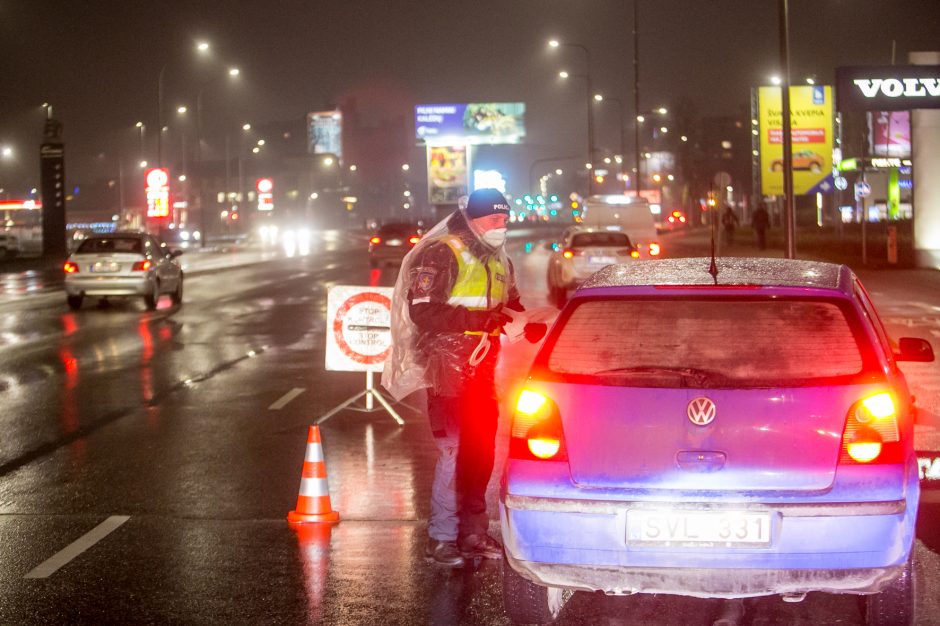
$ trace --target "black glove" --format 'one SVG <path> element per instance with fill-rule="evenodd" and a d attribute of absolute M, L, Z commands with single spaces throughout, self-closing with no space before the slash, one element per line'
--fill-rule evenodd
<path fill-rule="evenodd" d="M 468 311 L 467 319 L 468 317 L 467 330 L 474 331 L 481 331 L 490 333 L 498 329 L 501 330 L 504 325 L 512 321 L 511 317 L 501 311 L 503 305 L 500 305 L 496 308 L 491 310 L 473 311 Z"/>
<path fill-rule="evenodd" d="M 536 343 L 542 339 L 546 333 L 548 328 L 546 323 L 527 323 L 523 329 L 525 337 L 529 342 Z"/>

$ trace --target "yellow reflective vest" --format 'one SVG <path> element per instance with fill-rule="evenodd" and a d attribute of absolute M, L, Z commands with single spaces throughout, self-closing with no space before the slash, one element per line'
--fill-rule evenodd
<path fill-rule="evenodd" d="M 473 254 L 458 236 L 450 235 L 443 238 L 443 242 L 449 247 L 457 260 L 458 274 L 451 289 L 447 304 L 463 306 L 470 310 L 486 310 L 507 302 L 509 290 L 508 285 L 509 276 L 506 267 L 495 255 L 484 262 Z M 481 331 L 464 331 L 469 335 L 481 335 Z M 498 328 L 490 334 L 497 337 L 500 332 Z"/>

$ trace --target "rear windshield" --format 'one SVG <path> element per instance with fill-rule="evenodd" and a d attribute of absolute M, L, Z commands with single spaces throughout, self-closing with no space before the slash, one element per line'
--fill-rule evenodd
<path fill-rule="evenodd" d="M 127 237 L 123 238 L 117 237 L 111 238 L 89 238 L 82 242 L 77 250 L 78 254 L 91 253 L 108 253 L 112 252 L 127 253 L 141 253 L 142 249 L 141 238 Z"/>
<path fill-rule="evenodd" d="M 598 232 L 594 233 L 581 233 L 573 235 L 571 243 L 572 247 L 630 247 L 630 242 L 628 237 L 625 233 L 615 232 Z"/>
<path fill-rule="evenodd" d="M 628 386 L 712 388 L 726 386 L 798 386 L 853 379 L 870 369 L 856 333 L 840 306 L 834 301 L 800 300 L 711 300 L 693 299 L 641 300 L 588 300 L 576 308 L 566 320 L 547 358 L 548 372 L 578 378 L 582 382 Z"/>

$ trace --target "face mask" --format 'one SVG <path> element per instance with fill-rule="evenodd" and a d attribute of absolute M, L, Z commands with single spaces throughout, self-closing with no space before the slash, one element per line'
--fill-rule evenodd
<path fill-rule="evenodd" d="M 485 243 L 494 248 L 497 248 L 505 243 L 507 230 L 506 228 L 499 228 L 495 229 L 492 229 L 482 234 L 481 238 Z"/>

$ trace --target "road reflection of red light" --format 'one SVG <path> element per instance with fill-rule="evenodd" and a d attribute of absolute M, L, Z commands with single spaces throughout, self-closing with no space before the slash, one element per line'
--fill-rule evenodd
<path fill-rule="evenodd" d="M 296 534 L 301 557 L 307 597 L 308 614 L 312 623 L 321 623 L 323 616 L 322 612 L 325 594 L 329 577 L 331 536 L 334 525 L 329 523 L 290 524 Z"/>
<path fill-rule="evenodd" d="M 75 391 L 79 380 L 79 364 L 77 359 L 68 347 L 60 348 L 59 356 L 65 370 L 65 385 L 62 391 L 62 427 L 66 433 L 73 433 L 79 427 L 76 395 Z"/>
<path fill-rule="evenodd" d="M 78 330 L 78 326 L 76 316 L 72 313 L 61 315 L 61 319 L 63 326 L 63 334 L 67 337 L 73 334 Z"/>
<path fill-rule="evenodd" d="M 149 326 L 149 319 L 141 319 L 138 325 L 138 334 L 140 335 L 142 343 L 142 363 L 146 364 L 149 363 L 153 355 L 153 336 Z"/>
<path fill-rule="evenodd" d="M 370 270 L 369 282 L 369 286 L 374 287 L 379 286 L 379 282 L 381 275 L 381 269 L 377 268 L 374 268 Z"/>

